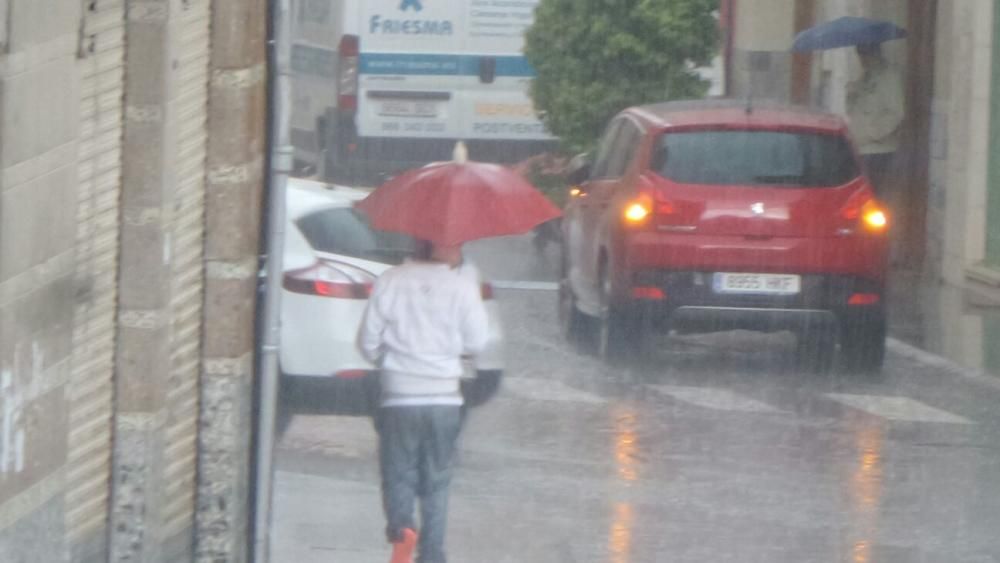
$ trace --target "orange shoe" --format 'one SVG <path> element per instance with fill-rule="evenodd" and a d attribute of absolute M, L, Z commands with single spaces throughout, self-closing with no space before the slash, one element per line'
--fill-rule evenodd
<path fill-rule="evenodd" d="M 390 563 L 412 563 L 413 559 L 413 555 L 417 544 L 418 536 L 416 531 L 406 527 L 402 532 L 402 540 L 394 543 Z"/>

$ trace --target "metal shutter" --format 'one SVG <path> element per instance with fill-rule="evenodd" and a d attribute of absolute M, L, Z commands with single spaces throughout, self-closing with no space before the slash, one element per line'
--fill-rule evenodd
<path fill-rule="evenodd" d="M 193 526 L 196 470 L 201 327 L 204 279 L 203 272 L 204 199 L 207 138 L 210 0 L 187 0 L 178 14 L 177 72 L 176 117 L 178 126 L 177 147 L 176 189 L 169 218 L 172 254 L 172 315 L 171 370 L 167 399 L 168 423 L 167 427 L 164 477 L 166 505 L 163 516 L 165 539 L 189 529 Z"/>
<path fill-rule="evenodd" d="M 75 275 L 78 297 L 74 312 L 73 367 L 69 388 L 70 420 L 66 505 L 66 524 L 70 542 L 75 543 L 102 534 L 106 524 L 109 492 L 115 332 L 116 326 L 118 235 L 122 153 L 125 7 L 123 0 L 93 0 L 84 3 L 79 58 L 81 78 L 81 118 L 78 161 L 78 207 Z"/>

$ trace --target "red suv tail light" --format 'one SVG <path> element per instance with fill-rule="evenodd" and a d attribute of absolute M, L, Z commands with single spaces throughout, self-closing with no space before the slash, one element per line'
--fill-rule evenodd
<path fill-rule="evenodd" d="M 655 196 L 646 191 L 641 191 L 624 205 L 622 215 L 626 225 L 632 227 L 641 227 L 651 225 L 654 218 L 662 218 L 676 214 L 676 206 L 671 202 Z"/>
<path fill-rule="evenodd" d="M 886 211 L 873 201 L 868 201 L 862 208 L 861 219 L 865 227 L 870 230 L 880 232 L 886 230 L 889 224 L 889 219 Z"/>
<path fill-rule="evenodd" d="M 654 211 L 654 203 L 652 198 L 648 193 L 640 192 L 636 197 L 625 204 L 623 212 L 623 216 L 627 225 L 641 225 L 647 222 L 650 216 Z"/>
<path fill-rule="evenodd" d="M 873 293 L 854 293 L 849 298 L 848 305 L 853 306 L 871 306 L 879 304 L 881 300 L 881 296 Z"/>
<path fill-rule="evenodd" d="M 863 191 L 853 194 L 841 210 L 841 216 L 846 220 L 860 226 L 863 231 L 873 233 L 884 233 L 889 227 L 889 214 L 875 199 L 869 192 Z"/>
<path fill-rule="evenodd" d="M 636 299 L 661 301 L 667 299 L 667 294 L 662 288 L 653 286 L 638 286 L 632 288 L 632 297 Z"/>
<path fill-rule="evenodd" d="M 650 174 L 643 174 L 638 177 L 638 194 L 627 202 L 622 209 L 622 217 L 626 226 L 634 228 L 654 227 L 663 223 L 671 223 L 679 220 L 678 206 L 665 195 L 663 187 L 664 179 Z"/>
<path fill-rule="evenodd" d="M 370 272 L 349 264 L 329 261 L 321 261 L 306 269 L 289 271 L 284 275 L 283 286 L 287 291 L 300 294 L 343 299 L 358 299 L 363 300 L 369 298 L 376 276 Z"/>
<path fill-rule="evenodd" d="M 661 216 L 671 215 L 676 213 L 677 209 L 675 205 L 671 202 L 667 201 L 657 201 L 655 205 L 655 211 L 656 215 Z"/>

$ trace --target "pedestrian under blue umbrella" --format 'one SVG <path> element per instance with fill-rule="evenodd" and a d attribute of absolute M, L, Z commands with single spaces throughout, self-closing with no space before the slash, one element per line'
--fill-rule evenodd
<path fill-rule="evenodd" d="M 792 51 L 797 52 L 802 52 L 878 44 L 893 40 L 905 38 L 907 34 L 906 30 L 888 21 L 867 18 L 846 16 L 814 26 L 798 33 L 793 42 Z"/>
<path fill-rule="evenodd" d="M 905 38 L 907 34 L 906 30 L 888 21 L 859 17 L 846 16 L 805 29 L 794 38 L 792 52 L 806 52 L 855 46 L 863 71 L 859 79 L 848 84 L 846 104 L 850 128 L 864 162 L 866 173 L 878 195 L 884 198 L 892 183 L 888 179 L 894 155 L 898 147 L 900 131 L 904 116 L 905 99 L 901 74 L 883 56 L 881 45 L 885 42 Z"/>
<path fill-rule="evenodd" d="M 863 44 L 856 47 L 863 71 L 859 79 L 848 84 L 846 104 L 850 130 L 863 160 L 869 178 L 877 195 L 884 198 L 890 188 L 888 179 L 893 158 L 899 144 L 900 129 L 903 121 L 905 100 L 901 74 L 883 56 L 880 44 Z"/>

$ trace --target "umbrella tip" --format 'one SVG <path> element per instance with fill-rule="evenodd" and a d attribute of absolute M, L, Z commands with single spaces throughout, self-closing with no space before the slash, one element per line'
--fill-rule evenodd
<path fill-rule="evenodd" d="M 458 141 L 455 146 L 453 150 L 453 161 L 457 163 L 466 163 L 468 160 L 468 149 L 463 141 Z"/>

